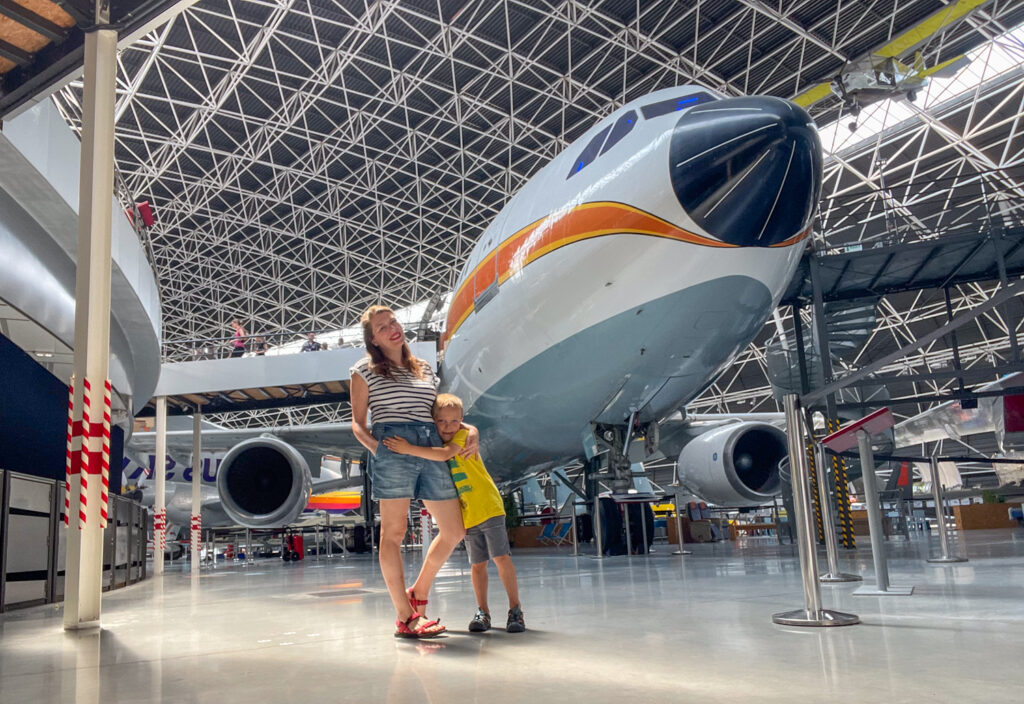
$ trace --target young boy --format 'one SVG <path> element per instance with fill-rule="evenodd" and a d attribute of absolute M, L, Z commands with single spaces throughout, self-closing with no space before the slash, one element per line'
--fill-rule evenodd
<path fill-rule="evenodd" d="M 466 442 L 466 431 L 462 429 L 463 411 L 461 400 L 452 394 L 439 394 L 434 404 L 433 415 L 440 436 L 446 445 L 440 448 L 418 447 L 401 438 L 386 438 L 382 441 L 389 450 L 402 454 L 408 454 L 430 460 L 447 462 L 457 489 L 466 533 L 465 542 L 471 566 L 472 584 L 479 608 L 468 627 L 471 632 L 483 632 L 492 628 L 487 598 L 488 585 L 487 562 L 493 560 L 508 597 L 509 607 L 506 630 L 511 633 L 526 631 L 524 619 L 519 600 L 516 573 L 511 559 L 502 498 L 478 454 L 468 459 L 457 456 Z"/>

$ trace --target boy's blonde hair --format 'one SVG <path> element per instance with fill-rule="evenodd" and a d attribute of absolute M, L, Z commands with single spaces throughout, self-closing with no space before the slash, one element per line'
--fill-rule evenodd
<path fill-rule="evenodd" d="M 435 418 L 439 411 L 443 409 L 454 408 L 459 410 L 461 416 L 463 412 L 463 405 L 460 398 L 452 394 L 446 393 L 442 393 L 437 396 L 432 410 L 432 414 Z"/>

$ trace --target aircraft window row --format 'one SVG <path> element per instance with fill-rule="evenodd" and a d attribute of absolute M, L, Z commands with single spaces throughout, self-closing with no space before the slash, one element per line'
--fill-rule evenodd
<path fill-rule="evenodd" d="M 612 126 L 610 125 L 600 131 L 587 145 L 574 163 L 567 178 L 569 178 L 580 171 L 594 160 L 599 155 L 601 147 Z"/>
<path fill-rule="evenodd" d="M 573 164 L 566 179 L 570 178 L 606 152 L 623 138 L 632 130 L 638 119 L 635 111 L 631 110 L 623 115 L 611 126 L 604 128 L 590 141 Z M 641 107 L 641 111 L 645 119 L 650 119 L 681 110 L 700 104 L 717 100 L 712 94 L 699 92 L 693 94 L 649 104 Z"/>
<path fill-rule="evenodd" d="M 718 98 L 706 93 L 697 93 L 689 95 L 657 102 L 642 106 L 641 111 L 645 119 L 650 119 L 674 112 L 689 108 L 699 104 L 715 101 Z"/>
<path fill-rule="evenodd" d="M 608 138 L 600 152 L 602 155 L 623 138 L 632 130 L 637 120 L 637 116 L 635 112 L 631 110 L 620 117 L 613 126 Z"/>

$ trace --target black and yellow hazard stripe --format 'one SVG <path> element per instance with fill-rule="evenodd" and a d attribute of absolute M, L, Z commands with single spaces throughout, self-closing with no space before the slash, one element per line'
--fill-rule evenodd
<path fill-rule="evenodd" d="M 814 512 L 817 537 L 819 543 L 824 543 L 824 535 L 820 502 L 819 499 L 818 476 L 813 442 L 807 442 L 807 449 L 809 464 L 812 501 Z"/>
<path fill-rule="evenodd" d="M 842 546 L 847 549 L 856 549 L 856 543 L 853 525 L 846 462 L 841 458 L 833 455 L 832 459 L 836 488 L 837 515 L 838 516 L 840 539 Z M 839 429 L 839 422 L 828 419 L 827 423 L 829 434 Z"/>

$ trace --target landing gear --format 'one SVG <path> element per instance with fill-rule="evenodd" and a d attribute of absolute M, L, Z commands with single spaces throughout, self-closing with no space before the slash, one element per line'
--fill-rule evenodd
<path fill-rule="evenodd" d="M 601 473 L 610 474 L 609 483 L 613 493 L 625 493 L 633 487 L 632 464 L 658 451 L 659 433 L 656 422 L 639 423 L 633 414 L 626 425 L 615 425 L 598 423 L 593 426 L 596 454 L 605 454 L 605 461 Z"/>

